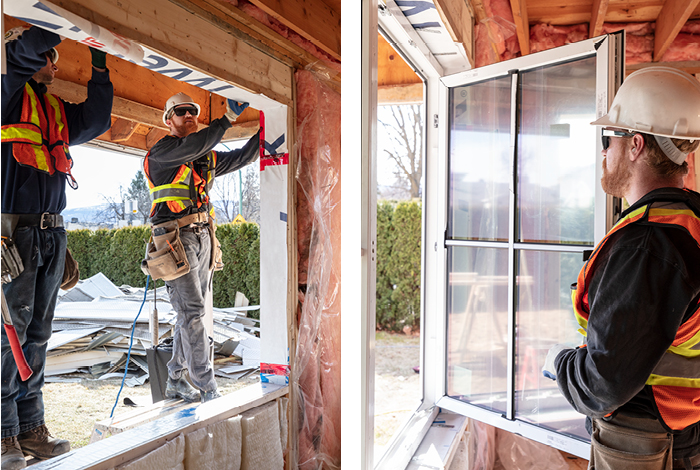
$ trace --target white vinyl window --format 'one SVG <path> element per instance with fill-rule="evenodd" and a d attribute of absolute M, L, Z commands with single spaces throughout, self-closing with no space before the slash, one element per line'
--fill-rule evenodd
<path fill-rule="evenodd" d="M 427 113 L 433 128 L 428 131 L 424 206 L 422 356 L 423 402 L 376 468 L 405 468 L 439 409 L 455 412 L 587 459 L 590 439 L 584 427 L 585 417 L 575 412 L 558 390 L 556 383 L 542 376 L 541 369 L 548 349 L 556 343 L 582 343 L 570 301 L 570 285 L 575 282 L 586 252 L 591 250 L 612 224 L 615 201 L 600 189 L 602 160 L 599 130 L 589 123 L 605 113 L 623 77 L 624 37 L 621 32 L 440 78 L 427 77 Z"/>
<path fill-rule="evenodd" d="M 441 79 L 446 86 L 447 114 L 444 227 L 444 340 L 427 347 L 441 347 L 444 352 L 443 391 L 437 405 L 587 458 L 589 437 L 584 427 L 585 417 L 575 412 L 561 394 L 555 382 L 542 376 L 541 368 L 549 348 L 556 343 L 581 344 L 569 293 L 583 262 L 583 256 L 607 230 L 608 199 L 598 188 L 602 155 L 598 129 L 589 123 L 604 113 L 621 77 L 621 35 L 609 35 Z"/>

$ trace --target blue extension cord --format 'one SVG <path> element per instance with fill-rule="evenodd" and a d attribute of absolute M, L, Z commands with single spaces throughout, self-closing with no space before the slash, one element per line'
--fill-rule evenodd
<path fill-rule="evenodd" d="M 110 414 L 110 418 L 112 418 L 116 407 L 118 403 L 119 397 L 124 385 L 125 379 L 128 371 L 128 367 L 130 360 L 130 356 L 132 348 L 133 343 L 134 333 L 136 322 L 139 317 L 146 300 L 150 278 L 150 275 L 148 275 L 144 294 L 144 298 L 140 307 L 137 315 L 132 325 L 132 330 L 130 342 L 128 352 L 126 365 L 124 375 L 122 379 L 121 385 L 116 398 L 115 403 Z"/>

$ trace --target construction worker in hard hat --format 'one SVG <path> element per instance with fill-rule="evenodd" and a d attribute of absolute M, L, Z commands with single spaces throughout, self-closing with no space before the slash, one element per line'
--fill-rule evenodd
<path fill-rule="evenodd" d="M 198 118 L 201 108 L 192 98 L 182 92 L 168 98 L 164 108 L 163 121 L 171 132 L 153 146 L 144 158 L 144 169 L 149 185 L 152 202 L 150 217 L 153 235 L 147 258 L 142 266 L 153 278 L 165 280 L 171 303 L 178 316 L 173 337 L 173 354 L 169 363 L 165 397 L 205 402 L 219 397 L 210 356 L 210 341 L 204 325 L 205 301 L 211 285 L 211 274 L 220 262 L 220 252 L 214 231 L 214 207 L 210 199 L 210 191 L 215 177 L 236 171 L 258 159 L 260 144 L 260 129 L 241 149 L 225 152 L 213 150 L 232 123 L 248 105 L 228 100 L 224 117 L 212 120 L 209 126 L 199 130 Z M 189 376 L 196 389 L 187 382 L 185 372 L 189 372 Z"/>
<path fill-rule="evenodd" d="M 657 66 L 642 69 L 630 75 L 618 91 L 608 113 L 591 124 L 600 126 L 604 159 L 601 185 L 607 193 L 624 199 L 629 206 L 583 266 L 571 292 L 576 319 L 586 336 L 584 346 L 573 349 L 558 344 L 549 351 L 543 370 L 546 376 L 555 378 L 562 393 L 575 409 L 588 417 L 587 424 L 592 435 L 591 468 L 638 469 L 686 468 L 700 469 L 700 194 L 683 186 L 688 170 L 688 158 L 700 145 L 700 84 L 693 76 L 673 68 Z"/>
<path fill-rule="evenodd" d="M 52 334 L 52 320 L 59 287 L 62 283 L 67 256 L 67 238 L 61 214 L 66 205 L 66 181 L 72 188 L 77 185 L 71 174 L 72 161 L 68 146 L 88 142 L 110 128 L 113 93 L 104 52 L 92 50 L 92 78 L 87 82 L 88 99 L 82 104 L 69 103 L 46 91 L 57 71 L 58 53 L 55 48 L 62 40 L 57 34 L 37 27 L 11 29 L 5 36 L 7 73 L 2 76 L 1 100 L 2 124 L 2 230 L 3 246 L 12 251 L 14 259 L 21 259 L 23 270 L 15 269 L 11 282 L 2 284 L 5 298 L 26 359 L 33 373 L 26 381 L 21 381 L 4 328 L 2 335 L 2 469 L 25 468 L 25 454 L 43 460 L 70 451 L 69 441 L 52 437 L 45 424 L 42 394 L 47 343 Z M 6 253 L 3 249 L 3 271 L 5 267 Z"/>

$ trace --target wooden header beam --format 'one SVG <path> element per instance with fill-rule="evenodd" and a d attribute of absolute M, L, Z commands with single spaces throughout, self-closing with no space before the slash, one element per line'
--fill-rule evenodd
<path fill-rule="evenodd" d="M 262 94 L 285 105 L 291 105 L 293 93 L 291 68 L 257 49 L 246 42 L 226 32 L 188 10 L 175 5 L 167 0 L 149 0 L 147 9 L 140 0 L 103 0 L 96 4 L 91 0 L 53 0 L 55 4 L 79 16 L 168 56 L 177 59 L 202 72 L 221 80 L 233 83 L 254 93 Z"/>

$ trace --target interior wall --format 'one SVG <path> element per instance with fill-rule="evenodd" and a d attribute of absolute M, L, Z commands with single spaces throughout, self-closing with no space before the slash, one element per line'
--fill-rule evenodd
<path fill-rule="evenodd" d="M 299 328 L 295 360 L 292 369 L 292 382 L 298 397 L 297 419 L 294 423 L 298 433 L 298 469 L 340 468 L 340 367 L 340 247 L 340 94 L 328 86 L 320 76 L 301 69 L 295 75 L 297 87 L 297 204 L 300 307 L 298 313 Z"/>

